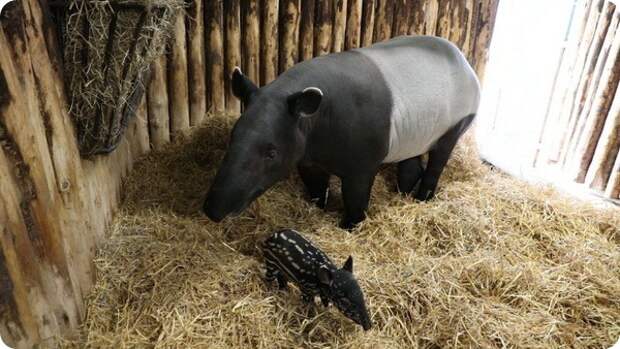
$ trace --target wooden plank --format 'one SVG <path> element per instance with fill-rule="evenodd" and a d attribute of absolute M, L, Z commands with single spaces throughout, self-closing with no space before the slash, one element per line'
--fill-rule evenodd
<path fill-rule="evenodd" d="M 224 62 L 223 33 L 223 5 L 221 1 L 208 1 L 205 7 L 205 17 L 208 24 L 208 29 L 207 36 L 209 49 L 207 59 L 208 64 L 207 71 L 207 82 L 209 87 L 208 94 L 208 110 L 212 113 L 221 113 L 225 111 Z"/>
<path fill-rule="evenodd" d="M 436 31 L 438 18 L 439 4 L 439 0 L 425 0 L 424 3 L 424 30 L 423 35 L 436 36 Z"/>
<path fill-rule="evenodd" d="M 375 14 L 376 0 L 366 0 L 363 2 L 362 15 L 362 27 L 361 34 L 362 38 L 361 45 L 362 47 L 366 47 L 372 45 L 374 36 L 375 18 Z"/>
<path fill-rule="evenodd" d="M 604 191 L 611 175 L 614 162 L 620 149 L 620 88 L 617 88 L 613 98 L 613 102 L 608 114 L 594 153 L 584 182 L 590 187 L 599 190 Z"/>
<path fill-rule="evenodd" d="M 588 96 L 579 119 L 584 120 L 578 135 L 579 139 L 574 141 L 575 147 L 570 162 L 570 173 L 576 182 L 583 182 L 585 178 L 596 148 L 597 143 L 610 110 L 612 99 L 618 86 L 620 75 L 619 53 L 620 49 L 620 36 L 616 32 L 620 18 L 620 13 L 616 11 L 597 61 L 593 74 L 599 76 L 598 80 L 594 78 L 589 89 Z"/>
<path fill-rule="evenodd" d="M 308 60 L 314 57 L 314 32 L 315 4 L 315 0 L 304 0 L 301 4 L 301 11 L 299 45 L 299 56 L 300 60 Z"/>
<path fill-rule="evenodd" d="M 242 69 L 245 75 L 256 84 L 260 83 L 259 48 L 260 39 L 259 28 L 259 14 L 257 1 L 249 0 L 245 0 L 242 7 L 243 19 L 242 44 L 242 51 L 243 65 Z"/>
<path fill-rule="evenodd" d="M 410 35 L 424 35 L 426 25 L 425 22 L 425 7 L 426 1 L 413 1 L 413 8 L 410 17 L 408 33 Z"/>
<path fill-rule="evenodd" d="M 407 35 L 409 28 L 410 17 L 412 13 L 413 8 L 415 1 L 405 0 L 395 0 L 394 15 L 393 17 L 394 21 L 392 27 L 392 32 L 391 36 L 394 37 L 403 35 Z"/>
<path fill-rule="evenodd" d="M 69 232 L 64 233 L 60 220 L 65 217 L 63 213 L 63 203 L 58 191 L 59 185 L 54 171 L 53 162 L 48 147 L 47 133 L 36 85 L 32 62 L 27 39 L 34 39 L 32 32 L 27 34 L 24 25 L 25 21 L 32 25 L 29 3 L 22 2 L 10 9 L 11 13 L 5 13 L 10 20 L 3 20 L 0 35 L 0 66 L 8 99 L 3 102 L 4 107 L 0 109 L 0 124 L 3 130 L 3 148 L 10 150 L 11 162 L 18 173 L 18 182 L 13 186 L 18 200 L 6 204 L 5 210 L 12 210 L 17 212 L 14 223 L 22 226 L 10 232 L 16 238 L 28 239 L 42 267 L 39 283 L 44 298 L 35 299 L 48 306 L 40 316 L 44 316 L 49 325 L 38 324 L 39 334 L 42 338 L 66 331 L 76 326 L 83 312 L 80 284 L 76 275 L 72 275 L 67 261 L 75 262 L 71 255 L 73 244 L 65 239 L 70 237 Z M 28 115 L 17 119 L 15 115 Z M 24 19 L 24 7 L 28 16 Z M 39 58 L 35 50 L 35 57 Z"/>
<path fill-rule="evenodd" d="M 261 84 L 264 85 L 275 79 L 278 74 L 278 32 L 279 0 L 264 0 L 261 4 L 262 8 L 262 16 L 261 20 L 262 24 L 261 33 L 261 41 L 260 50 L 261 54 L 260 58 L 261 76 Z M 283 20 L 285 26 L 288 19 L 284 15 Z"/>
<path fill-rule="evenodd" d="M 471 63 L 472 45 L 475 39 L 474 33 L 472 32 L 472 28 L 475 28 L 476 4 L 476 0 L 465 0 L 466 24 L 464 36 L 464 41 L 462 45 L 462 51 Z"/>
<path fill-rule="evenodd" d="M 282 73 L 298 62 L 299 47 L 300 17 L 300 12 L 301 0 L 284 0 L 282 9 L 281 22 L 282 33 L 281 37 L 280 62 L 279 72 Z"/>
<path fill-rule="evenodd" d="M 151 80 L 147 89 L 148 118 L 149 134 L 150 142 L 155 150 L 161 149 L 170 142 L 170 129 L 169 106 L 166 75 L 167 69 L 166 67 L 167 63 L 166 56 L 162 55 L 154 61 L 151 67 Z"/>
<path fill-rule="evenodd" d="M 561 150 L 560 161 L 563 165 L 567 164 L 568 159 L 574 154 L 574 149 L 579 138 L 585 122 L 585 117 L 582 112 L 584 108 L 588 87 L 596 80 L 595 73 L 597 59 L 600 55 L 605 37 L 615 9 L 615 5 L 608 1 L 605 2 L 595 29 L 593 39 L 588 49 L 581 74 L 578 78 L 577 86 L 572 105 L 570 109 L 569 126 L 567 137 Z"/>
<path fill-rule="evenodd" d="M 182 13 L 176 16 L 174 23 L 174 31 L 172 39 L 167 72 L 168 80 L 168 91 L 170 106 L 170 133 L 172 138 L 179 134 L 187 133 L 190 125 L 189 107 L 188 84 L 186 46 L 186 40 L 185 19 Z"/>
<path fill-rule="evenodd" d="M 376 10 L 376 20 L 375 25 L 373 42 L 379 42 L 389 40 L 391 37 L 392 27 L 394 12 L 394 0 L 385 0 L 378 3 Z"/>
<path fill-rule="evenodd" d="M 473 56 L 475 70 L 481 83 L 484 84 L 484 74 L 488 58 L 488 54 L 492 37 L 499 0 L 482 0 L 477 25 L 477 31 L 474 55 Z"/>
<path fill-rule="evenodd" d="M 545 117 L 545 120 L 539 138 L 540 148 L 539 152 L 535 157 L 534 165 L 539 166 L 557 162 L 559 156 L 558 152 L 554 150 L 559 143 L 564 127 L 562 109 L 568 94 L 568 87 L 571 73 L 576 62 L 579 45 L 584 35 L 590 12 L 594 10 L 593 1 L 582 0 L 581 6 L 577 7 L 574 14 L 574 18 L 583 18 L 579 23 L 571 26 L 565 46 L 561 54 L 560 64 L 558 68 L 552 89 L 552 93 Z"/>
<path fill-rule="evenodd" d="M 600 0 L 597 3 L 592 5 L 588 14 L 583 33 L 578 43 L 578 47 L 575 56 L 575 60 L 566 84 L 567 89 L 562 99 L 562 102 L 559 107 L 559 118 L 557 130 L 554 138 L 554 142 L 551 146 L 549 157 L 550 161 L 555 162 L 561 162 L 561 155 L 569 136 L 572 120 L 570 119 L 571 111 L 585 63 L 590 45 L 593 39 L 596 26 L 598 22 L 604 1 Z"/>
<path fill-rule="evenodd" d="M 235 67 L 241 67 L 241 23 L 240 0 L 230 0 L 224 2 L 225 8 L 225 22 L 226 26 L 225 35 L 226 39 L 225 41 L 226 47 L 225 52 L 226 56 L 225 73 L 224 77 L 225 81 L 225 101 L 227 114 L 238 115 L 241 109 L 239 100 L 234 96 L 230 84 L 232 73 Z"/>
<path fill-rule="evenodd" d="M 451 25 L 451 11 L 453 11 L 452 7 L 456 2 L 454 4 L 449 0 L 439 0 L 438 3 L 437 22 L 436 24 L 435 35 L 439 36 L 443 38 L 449 39 L 450 35 Z"/>
<path fill-rule="evenodd" d="M 361 41 L 361 28 L 362 12 L 362 8 L 363 0 L 349 0 L 348 5 L 347 20 L 345 38 L 345 49 L 349 50 L 360 47 Z"/>
<path fill-rule="evenodd" d="M 205 55 L 204 0 L 192 0 L 188 9 L 187 23 L 188 33 L 188 64 L 190 125 L 194 126 L 202 124 L 205 118 L 207 102 L 206 100 Z"/>
<path fill-rule="evenodd" d="M 605 196 L 609 198 L 615 199 L 620 198 L 620 152 L 618 152 L 605 190 Z"/>
<path fill-rule="evenodd" d="M 344 48 L 346 26 L 347 6 L 347 0 L 334 0 L 334 18 L 333 31 L 332 48 L 332 52 L 341 52 Z"/>
<path fill-rule="evenodd" d="M 333 15 L 334 4 L 334 0 L 326 0 L 324 1 L 318 1 L 317 3 L 315 25 L 315 42 L 314 53 L 316 57 L 330 53 L 332 46 Z"/>
<path fill-rule="evenodd" d="M 450 31 L 448 39 L 452 42 L 463 51 L 467 32 L 467 22 L 468 18 L 465 6 L 467 2 L 463 1 L 457 1 L 452 3 L 451 6 Z"/>

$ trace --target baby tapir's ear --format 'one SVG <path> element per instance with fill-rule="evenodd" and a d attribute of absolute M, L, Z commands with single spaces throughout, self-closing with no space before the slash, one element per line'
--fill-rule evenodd
<path fill-rule="evenodd" d="M 238 98 L 246 105 L 249 103 L 250 99 L 254 93 L 258 90 L 258 87 L 247 77 L 242 73 L 239 67 L 235 67 L 232 73 L 231 79 L 231 83 L 233 94 Z"/>
<path fill-rule="evenodd" d="M 353 261 L 352 256 L 349 256 L 347 260 L 345 262 L 342 269 L 347 271 L 351 273 L 353 273 Z"/>
<path fill-rule="evenodd" d="M 318 275 L 317 275 L 320 282 L 325 286 L 331 287 L 331 286 L 333 282 L 333 274 L 331 270 L 326 267 L 322 266 L 318 269 Z"/>
<path fill-rule="evenodd" d="M 295 93 L 291 95 L 287 98 L 288 107 L 291 114 L 297 117 L 306 117 L 311 116 L 318 111 L 323 97 L 323 93 L 319 88 L 315 87 L 307 87 L 303 91 Z"/>

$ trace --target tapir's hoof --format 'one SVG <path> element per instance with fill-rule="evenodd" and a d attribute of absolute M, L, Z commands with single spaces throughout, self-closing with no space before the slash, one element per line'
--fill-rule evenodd
<path fill-rule="evenodd" d="M 434 196 L 436 191 L 423 188 L 419 188 L 414 197 L 417 200 L 422 201 L 426 201 L 431 200 Z"/>
<path fill-rule="evenodd" d="M 349 220 L 344 219 L 340 222 L 339 227 L 342 229 L 346 230 L 350 232 L 357 227 L 360 222 L 349 221 Z"/>

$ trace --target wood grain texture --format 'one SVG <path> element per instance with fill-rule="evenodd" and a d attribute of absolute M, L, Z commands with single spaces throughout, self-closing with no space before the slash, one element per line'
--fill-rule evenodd
<path fill-rule="evenodd" d="M 187 11 L 188 14 L 186 18 L 188 45 L 188 75 L 189 95 L 190 125 L 195 126 L 203 123 L 206 112 L 207 103 L 206 98 L 205 60 L 204 5 L 205 0 L 192 0 Z"/>

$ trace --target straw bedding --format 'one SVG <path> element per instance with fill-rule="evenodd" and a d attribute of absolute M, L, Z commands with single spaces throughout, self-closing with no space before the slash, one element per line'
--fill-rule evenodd
<path fill-rule="evenodd" d="M 151 154 L 138 163 L 124 185 L 124 204 L 112 228 L 111 236 L 96 258 L 98 281 L 89 300 L 88 315 L 79 338 L 65 346 L 128 347 L 289 348 L 293 347 L 396 348 L 496 347 L 551 348 L 561 347 L 608 348 L 620 337 L 620 215 L 617 209 L 601 209 L 566 198 L 548 187 L 532 186 L 511 178 L 480 163 L 470 134 L 461 142 L 441 180 L 437 198 L 424 204 L 394 194 L 395 172 L 387 166 L 375 180 L 368 219 L 352 234 L 337 228 L 342 203 L 334 180 L 327 213 L 306 202 L 300 181 L 296 175 L 267 192 L 242 215 L 215 225 L 199 213 L 203 196 L 224 153 L 232 120 L 222 117 L 211 117 L 206 127 L 165 150 Z M 302 303 L 299 292 L 294 287 L 287 293 L 265 285 L 258 244 L 274 230 L 289 227 L 301 231 L 340 264 L 351 254 L 354 258 L 354 270 L 365 292 L 374 327 L 366 333 L 332 308 L 319 307 L 314 312 Z"/>

